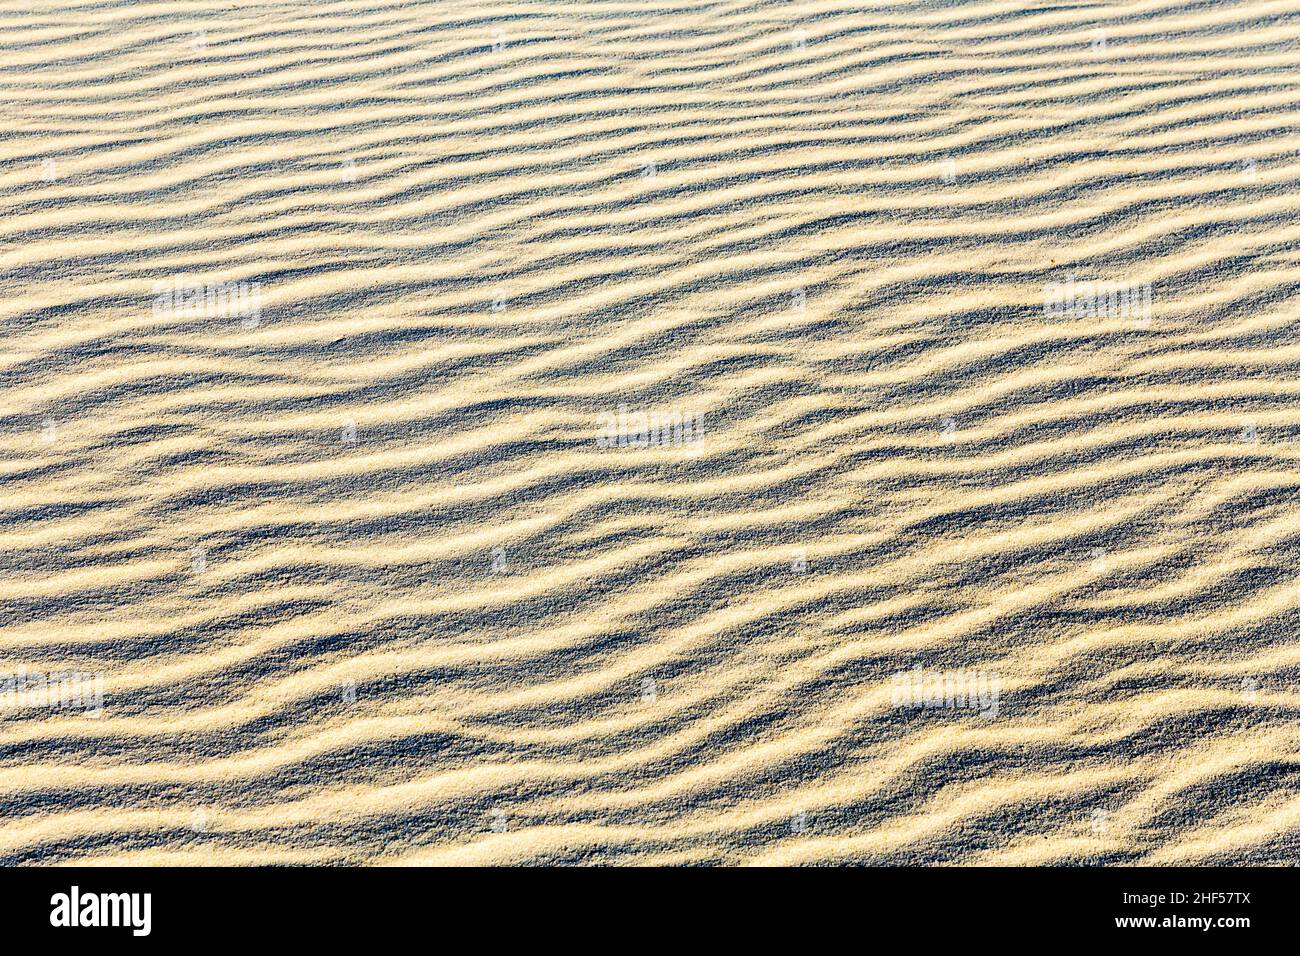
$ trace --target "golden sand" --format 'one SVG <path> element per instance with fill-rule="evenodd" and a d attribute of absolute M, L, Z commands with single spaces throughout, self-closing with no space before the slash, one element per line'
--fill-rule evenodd
<path fill-rule="evenodd" d="M 78 2 L 35 1 L 0 11 L 0 397 L 0 863 L 697 863 L 1054 864 L 1295 862 L 1300 842 L 1300 410 L 1300 2 L 778 2 Z"/>

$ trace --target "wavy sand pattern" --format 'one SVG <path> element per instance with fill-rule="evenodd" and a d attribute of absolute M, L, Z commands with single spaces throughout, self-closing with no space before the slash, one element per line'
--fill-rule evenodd
<path fill-rule="evenodd" d="M 1300 0 L 1077 2 L 687 2 L 36 2 L 0 11 L 0 397 L 0 652 L 8 679 L 0 722 L 0 861 L 11 863 L 1293 863 L 1300 843 L 1300 521 Z M 51 673 L 102 674 L 101 716 L 50 690 Z"/>

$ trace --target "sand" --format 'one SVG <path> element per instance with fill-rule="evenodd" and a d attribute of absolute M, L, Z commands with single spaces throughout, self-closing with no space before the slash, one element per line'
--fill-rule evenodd
<path fill-rule="evenodd" d="M 0 808 L 0 863 L 1196 864 L 1294 862 L 1300 845 L 1300 521 L 1300 137 L 1300 0 L 1235 3 L 805 2 L 59 2 L 37 0 L 0 11 Z"/>

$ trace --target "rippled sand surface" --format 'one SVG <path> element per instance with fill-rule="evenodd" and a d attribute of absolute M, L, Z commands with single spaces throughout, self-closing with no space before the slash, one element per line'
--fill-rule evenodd
<path fill-rule="evenodd" d="M 700 863 L 1049 864 L 1294 862 L 1300 845 L 1300 409 L 1300 0 L 1077 2 L 400 2 L 36 2 L 0 11 L 0 712 L 0 863 Z"/>

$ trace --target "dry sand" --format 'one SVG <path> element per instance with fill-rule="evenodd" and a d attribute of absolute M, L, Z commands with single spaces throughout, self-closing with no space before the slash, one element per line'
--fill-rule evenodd
<path fill-rule="evenodd" d="M 0 672 L 0 863 L 1177 863 L 1294 862 L 1300 842 L 1300 521 L 1300 221 L 1300 2 L 605 2 L 19 2 L 0 11 L 0 397 Z M 62 672 L 86 673 L 99 698 L 40 689 Z M 1096 299 L 1057 296 L 1069 280 L 1108 284 Z M 670 424 L 650 442 L 620 442 L 658 417 Z"/>

